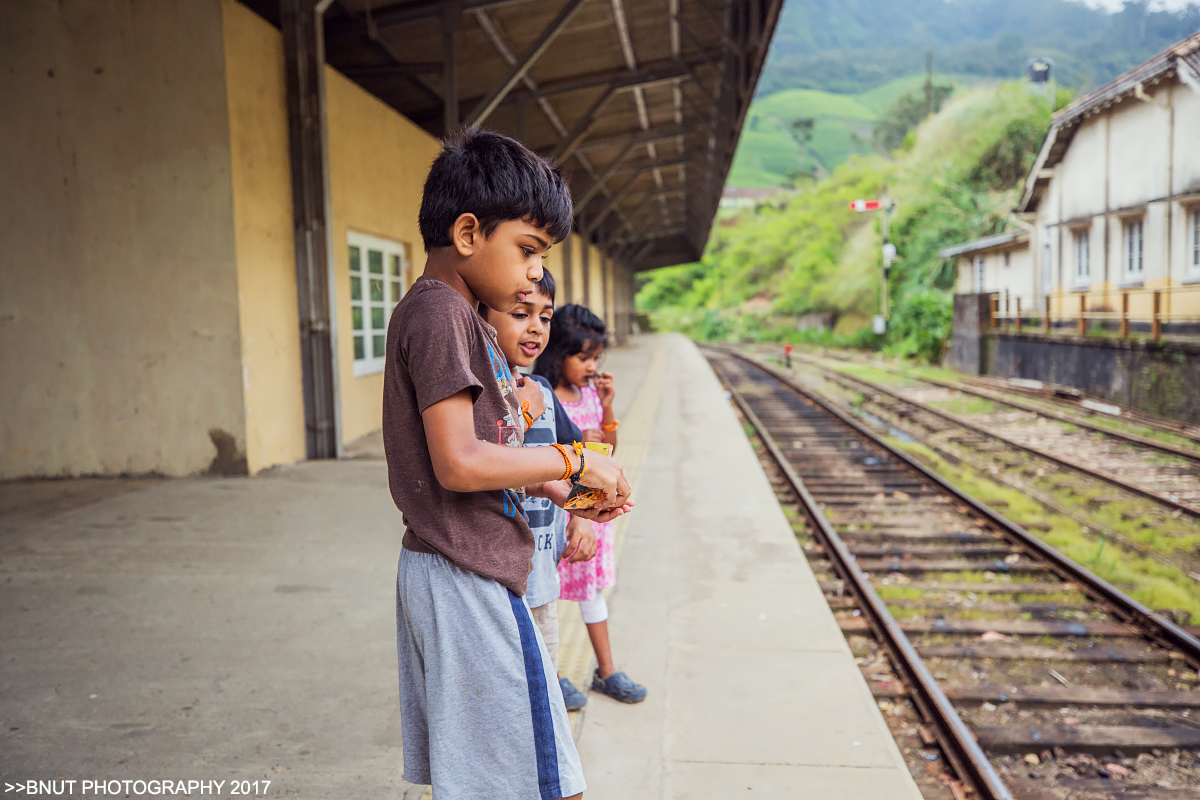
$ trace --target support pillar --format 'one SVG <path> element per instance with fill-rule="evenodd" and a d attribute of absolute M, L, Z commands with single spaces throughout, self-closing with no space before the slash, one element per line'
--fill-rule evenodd
<path fill-rule="evenodd" d="M 327 142 L 322 9 L 311 0 L 280 0 L 280 14 L 284 45 L 295 244 L 307 454 L 310 459 L 337 458 L 341 453 L 340 416 L 336 347 L 336 319 L 332 303 L 333 258 Z"/>

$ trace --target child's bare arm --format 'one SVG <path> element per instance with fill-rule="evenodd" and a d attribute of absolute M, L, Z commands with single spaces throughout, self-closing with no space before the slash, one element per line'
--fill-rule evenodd
<path fill-rule="evenodd" d="M 556 447 L 508 447 L 478 440 L 475 435 L 473 407 L 469 390 L 463 390 L 426 408 L 422 415 L 432 466 L 440 484 L 446 489 L 459 492 L 488 491 L 556 481 L 562 477 L 565 467 L 562 454 Z M 605 508 L 623 506 L 630 491 L 621 469 L 614 460 L 595 453 L 588 453 L 586 470 L 580 482 L 587 486 L 604 490 L 606 497 Z M 579 456 L 567 448 L 573 471 L 579 468 Z"/>
<path fill-rule="evenodd" d="M 596 376 L 594 384 L 597 394 L 602 406 L 603 416 L 602 420 L 601 441 L 611 444 L 615 450 L 617 444 L 616 419 L 613 409 L 613 402 L 615 398 L 615 380 L 611 373 L 601 373 Z M 603 430 L 603 426 L 611 426 L 612 430 Z"/>

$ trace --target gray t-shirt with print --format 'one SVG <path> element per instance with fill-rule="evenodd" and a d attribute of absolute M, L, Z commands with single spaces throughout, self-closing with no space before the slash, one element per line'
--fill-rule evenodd
<path fill-rule="evenodd" d="M 552 503 L 549 499 L 525 496 L 524 507 L 529 525 L 534 537 L 535 547 L 525 597 L 528 607 L 535 608 L 557 600 L 560 589 L 557 564 L 565 547 L 565 530 L 569 516 L 567 512 Z M 559 437 L 554 395 L 545 379 L 538 376 L 530 376 L 540 386 L 547 409 L 525 433 L 524 446 L 548 446 L 557 441 Z"/>

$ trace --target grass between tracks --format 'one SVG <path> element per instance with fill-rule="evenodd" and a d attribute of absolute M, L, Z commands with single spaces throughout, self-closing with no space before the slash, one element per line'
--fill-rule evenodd
<path fill-rule="evenodd" d="M 1105 580 L 1122 588 L 1136 599 L 1156 609 L 1167 609 L 1187 612 L 1193 624 L 1200 624 L 1200 588 L 1183 570 L 1135 555 L 1086 530 L 1071 518 L 1052 512 L 1017 490 L 998 484 L 968 466 L 950 464 L 923 444 L 888 438 L 891 445 L 908 453 L 962 490 L 984 503 L 1003 507 L 1007 518 L 1027 528 L 1032 524 L 1048 525 L 1048 530 L 1031 530 L 1032 534 Z"/>
<path fill-rule="evenodd" d="M 902 385 L 907 381 L 929 379 L 952 384 L 963 384 L 964 374 L 948 368 L 916 364 L 898 360 L 877 364 L 867 364 L 826 359 L 822 365 L 849 375 L 891 387 Z M 1118 433 L 1128 433 L 1200 453 L 1200 446 L 1190 438 L 1103 414 L 1088 414 L 1036 397 L 1019 395 L 1014 398 L 1028 405 L 1068 416 L 1076 416 L 1082 421 Z M 1069 423 L 1061 423 L 1068 431 L 1076 428 Z M 1004 391 L 994 389 L 1003 397 Z"/>

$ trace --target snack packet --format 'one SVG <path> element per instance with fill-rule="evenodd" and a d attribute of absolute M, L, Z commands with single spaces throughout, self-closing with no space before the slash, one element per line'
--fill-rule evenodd
<path fill-rule="evenodd" d="M 591 509 L 604 500 L 604 492 L 600 489 L 587 487 L 579 483 L 575 483 L 564 506 L 566 510 L 581 509 Z M 600 453 L 606 456 L 611 456 L 613 449 L 611 444 L 599 442 L 588 442 L 583 445 L 585 449 Z"/>

